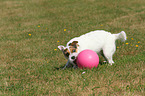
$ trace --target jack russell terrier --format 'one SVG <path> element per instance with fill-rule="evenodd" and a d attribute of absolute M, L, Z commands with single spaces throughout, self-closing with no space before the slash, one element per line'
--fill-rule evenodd
<path fill-rule="evenodd" d="M 72 39 L 67 43 L 66 47 L 61 45 L 57 47 L 63 52 L 63 53 L 66 59 L 68 59 L 67 63 L 66 64 L 63 69 L 64 69 L 68 66 L 72 64 L 74 69 L 76 67 L 77 67 L 76 63 L 76 59 L 79 53 L 84 50 L 87 49 L 89 49 L 95 51 L 97 53 L 102 55 L 105 59 L 106 60 L 108 61 L 111 66 L 113 62 L 114 64 L 113 57 L 112 59 L 114 52 L 115 54 L 116 48 L 115 40 L 116 41 L 118 39 L 122 41 L 123 43 L 126 39 L 126 33 L 123 31 L 119 32 L 121 33 L 116 34 L 112 34 L 109 32 L 102 30 L 95 30 L 97 31 L 92 31 L 83 35 L 79 36 L 81 37 L 76 37 Z"/>

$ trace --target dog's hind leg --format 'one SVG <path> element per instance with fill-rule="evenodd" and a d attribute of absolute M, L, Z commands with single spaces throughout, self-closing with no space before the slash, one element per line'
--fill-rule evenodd
<path fill-rule="evenodd" d="M 112 65 L 112 63 L 114 63 L 112 56 L 113 58 L 113 54 L 109 54 L 105 53 L 105 56 L 110 65 Z"/>
<path fill-rule="evenodd" d="M 113 63 L 114 63 L 113 59 L 113 55 L 116 49 L 114 48 L 116 48 L 114 43 L 112 46 L 106 46 L 103 50 L 104 55 L 107 60 L 111 66 L 112 64 Z"/>

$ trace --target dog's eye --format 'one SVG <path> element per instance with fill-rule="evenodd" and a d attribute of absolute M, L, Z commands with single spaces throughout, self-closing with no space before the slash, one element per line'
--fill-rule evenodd
<path fill-rule="evenodd" d="M 68 57 L 69 55 L 68 51 L 65 55 Z"/>
<path fill-rule="evenodd" d="M 74 50 L 71 51 L 76 52 L 75 48 Z"/>

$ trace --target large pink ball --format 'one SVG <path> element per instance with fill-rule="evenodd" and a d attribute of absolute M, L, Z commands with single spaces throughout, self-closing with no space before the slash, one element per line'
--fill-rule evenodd
<path fill-rule="evenodd" d="M 82 69 L 83 68 L 89 68 L 90 69 L 94 67 L 97 67 L 99 63 L 99 58 L 96 52 L 95 52 L 91 50 L 87 49 L 82 51 L 81 51 L 78 56 L 77 59 L 77 63 L 78 67 Z"/>

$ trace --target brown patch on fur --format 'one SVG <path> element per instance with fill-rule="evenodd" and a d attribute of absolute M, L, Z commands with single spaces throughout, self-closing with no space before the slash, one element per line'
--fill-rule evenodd
<path fill-rule="evenodd" d="M 69 48 L 71 53 L 78 52 L 78 49 L 77 49 L 79 45 L 78 44 L 77 45 L 78 41 L 74 41 L 68 45 L 71 46 Z"/>
<path fill-rule="evenodd" d="M 77 45 L 78 41 L 74 41 L 68 45 L 70 46 L 74 46 L 78 45 L 78 43 Z"/>
<path fill-rule="evenodd" d="M 71 53 L 78 52 L 78 49 L 74 47 L 70 47 L 70 49 Z"/>
<path fill-rule="evenodd" d="M 80 46 L 76 43 L 78 43 L 78 41 L 74 41 L 68 45 L 71 47 L 69 47 L 69 51 L 67 48 L 63 50 L 64 55 L 67 57 L 69 57 L 70 53 L 78 52 L 78 51 L 77 47 Z"/>
<path fill-rule="evenodd" d="M 68 49 L 67 48 L 64 50 L 64 54 L 67 58 L 70 54 L 70 53 Z"/>

